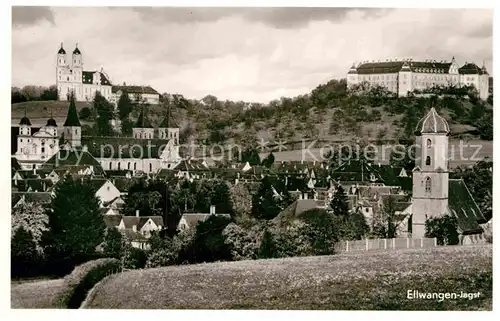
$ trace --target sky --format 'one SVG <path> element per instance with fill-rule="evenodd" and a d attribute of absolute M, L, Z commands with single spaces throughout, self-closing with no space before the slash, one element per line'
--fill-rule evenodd
<path fill-rule="evenodd" d="M 492 75 L 493 39 L 493 9 L 451 9 L 313 8 L 230 8 L 104 7 L 12 7 L 12 86 L 37 85 L 47 86 L 55 84 L 56 54 L 62 42 L 69 55 L 77 44 L 83 55 L 84 70 L 105 70 L 113 84 L 150 85 L 159 92 L 179 93 L 188 98 L 200 99 L 209 94 L 221 99 L 265 103 L 283 96 L 290 97 L 308 93 L 317 86 L 334 78 L 344 78 L 351 65 L 363 61 L 410 58 L 421 59 L 450 60 L 454 56 L 460 64 L 473 61 L 480 66 L 484 63 Z"/>

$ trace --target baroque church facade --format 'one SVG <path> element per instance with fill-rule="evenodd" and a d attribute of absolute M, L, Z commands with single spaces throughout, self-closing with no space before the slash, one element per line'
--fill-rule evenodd
<path fill-rule="evenodd" d="M 74 93 L 76 101 L 92 101 L 96 92 L 100 92 L 108 101 L 116 105 L 123 91 L 127 92 L 130 99 L 134 101 L 139 98 L 150 104 L 159 104 L 160 94 L 150 86 L 128 86 L 124 83 L 122 86 L 112 85 L 110 77 L 104 72 L 102 67 L 98 72 L 97 70 L 89 71 L 84 70 L 84 61 L 82 53 L 77 45 L 69 57 L 61 42 L 60 48 L 57 53 L 56 72 L 56 84 L 58 92 L 58 100 L 63 101 L 68 101 L 70 92 Z"/>

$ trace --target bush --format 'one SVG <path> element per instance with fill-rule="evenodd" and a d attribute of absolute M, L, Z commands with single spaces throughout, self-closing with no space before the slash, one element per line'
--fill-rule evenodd
<path fill-rule="evenodd" d="M 79 115 L 80 119 L 85 120 L 89 119 L 91 116 L 91 112 L 90 108 L 86 107 L 85 107 L 81 109 Z"/>
<path fill-rule="evenodd" d="M 239 226 L 234 223 L 230 223 L 223 231 L 222 234 L 223 235 L 225 244 L 228 245 L 233 260 L 244 260 L 255 259 L 257 256 L 257 252 L 259 249 L 259 243 L 261 236 L 261 230 L 259 226 L 255 225 L 248 229 Z"/>
<path fill-rule="evenodd" d="M 145 267 L 147 262 L 147 256 L 145 251 L 141 249 L 133 247 L 131 247 L 125 251 L 125 255 L 123 259 L 123 267 L 127 269 L 141 269 Z"/>
<path fill-rule="evenodd" d="M 455 217 L 448 215 L 444 215 L 446 216 L 440 217 L 427 219 L 425 223 L 425 227 L 426 231 L 425 233 L 425 237 L 432 238 L 437 238 L 437 243 L 440 245 L 455 245 L 459 243 L 459 240 L 457 228 L 457 221 Z"/>
<path fill-rule="evenodd" d="M 79 308 L 85 298 L 87 293 L 91 288 L 105 277 L 111 274 L 118 272 L 120 269 L 120 261 L 112 258 L 103 258 L 97 260 L 91 261 L 76 267 L 73 272 L 64 278 L 65 288 L 64 292 L 60 294 L 58 301 L 59 300 L 62 306 L 74 309 Z"/>
<path fill-rule="evenodd" d="M 32 277 L 40 274 L 40 270 L 39 265 L 41 258 L 36 248 L 36 244 L 31 233 L 21 226 L 15 231 L 11 241 L 11 277 Z"/>

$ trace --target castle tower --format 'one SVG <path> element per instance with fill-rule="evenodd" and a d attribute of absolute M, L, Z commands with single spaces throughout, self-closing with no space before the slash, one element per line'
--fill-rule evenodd
<path fill-rule="evenodd" d="M 27 136 L 31 136 L 31 123 L 29 119 L 26 115 L 26 108 L 24 112 L 24 117 L 21 118 L 19 125 L 19 135 Z"/>
<path fill-rule="evenodd" d="M 70 143 L 71 147 L 81 147 L 81 124 L 80 124 L 76 108 L 74 95 L 72 94 L 70 97 L 70 103 L 66 120 L 64 124 L 64 139 Z"/>
<path fill-rule="evenodd" d="M 47 122 L 45 128 L 46 126 L 46 131 L 55 137 L 57 136 L 57 124 L 55 120 L 55 118 L 54 120 L 51 114 L 51 118 L 49 118 Z"/>
<path fill-rule="evenodd" d="M 442 216 L 448 213 L 448 194 L 449 184 L 448 161 L 448 138 L 450 131 L 447 121 L 437 113 L 435 109 L 433 107 L 419 122 L 416 129 L 416 143 L 417 147 L 415 165 L 413 172 L 412 231 L 412 236 L 417 238 L 424 237 L 425 231 L 425 221 L 429 218 Z"/>
<path fill-rule="evenodd" d="M 158 129 L 158 138 L 163 139 L 173 139 L 174 144 L 177 145 L 179 144 L 179 127 L 174 121 L 171 115 L 171 112 L 170 105 L 168 105 L 167 110 L 167 114 L 164 119 L 160 125 Z"/>
<path fill-rule="evenodd" d="M 72 58 L 70 72 L 70 77 L 73 84 L 71 89 L 75 92 L 76 100 L 79 101 L 83 100 L 83 94 L 84 96 L 83 89 L 82 79 L 83 71 L 83 58 L 81 53 L 78 47 L 78 43 L 72 53 Z"/>

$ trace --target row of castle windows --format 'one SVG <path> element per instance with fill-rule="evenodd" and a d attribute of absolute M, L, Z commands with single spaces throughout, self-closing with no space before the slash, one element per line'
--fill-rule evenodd
<path fill-rule="evenodd" d="M 127 165 L 127 170 L 131 170 L 131 162 L 128 162 Z M 109 170 L 113 170 L 113 164 L 111 161 L 109 164 Z M 117 170 L 121 170 L 121 164 L 119 161 L 117 164 Z M 137 170 L 137 163 L 134 162 L 133 165 L 133 170 Z M 149 170 L 151 173 L 152 169 L 152 165 L 150 162 L 149 166 Z M 168 163 L 167 168 L 170 168 L 170 164 L 169 165 Z"/>

